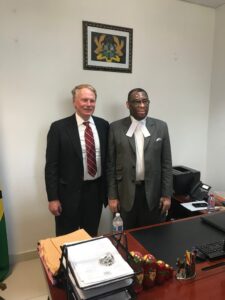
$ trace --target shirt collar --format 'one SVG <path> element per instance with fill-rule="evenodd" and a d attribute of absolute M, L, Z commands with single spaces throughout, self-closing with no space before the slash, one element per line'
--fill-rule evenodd
<path fill-rule="evenodd" d="M 80 117 L 76 112 L 75 115 L 75 116 L 77 123 L 78 126 L 83 125 L 83 124 L 85 121 L 84 119 Z M 88 121 L 92 124 L 94 124 L 94 121 L 91 115 L 90 118 L 87 120 L 86 121 Z"/>
<path fill-rule="evenodd" d="M 137 120 L 132 116 L 130 116 L 131 120 L 131 124 L 126 134 L 128 137 L 132 137 L 136 128 L 138 125 L 139 124 L 142 126 L 140 127 L 145 138 L 146 137 L 147 137 L 151 135 L 146 126 L 146 118 L 143 119 L 139 121 Z"/>

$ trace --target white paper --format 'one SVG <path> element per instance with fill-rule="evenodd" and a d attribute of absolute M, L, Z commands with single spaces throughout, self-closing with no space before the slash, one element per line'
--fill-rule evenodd
<path fill-rule="evenodd" d="M 129 265 L 122 257 L 114 246 L 108 238 L 102 238 L 100 239 L 94 239 L 88 242 L 74 245 L 67 248 L 68 252 L 68 259 L 72 267 L 75 274 L 80 287 L 87 287 L 91 285 L 102 283 L 112 280 L 114 280 L 135 274 L 133 270 Z M 106 255 L 106 253 L 112 254 L 114 258 L 114 263 L 110 266 L 103 265 L 98 261 Z"/>
<path fill-rule="evenodd" d="M 195 212 L 193 211 L 198 211 L 207 210 L 207 206 L 205 207 L 195 207 L 191 204 L 196 203 L 194 204 L 200 203 L 204 203 L 208 204 L 207 203 L 206 201 L 193 201 L 195 202 L 181 203 L 182 206 L 189 210 Z"/>
<path fill-rule="evenodd" d="M 69 274 L 70 280 L 75 291 L 79 296 L 80 299 L 86 299 L 107 293 L 112 292 L 113 294 L 116 290 L 120 289 L 125 288 L 131 285 L 133 281 L 131 278 L 127 279 L 121 280 L 118 282 L 113 282 L 113 283 L 98 287 L 93 288 L 86 290 L 78 288 L 73 276 L 71 274 L 69 270 Z M 112 297 L 113 300 L 117 299 L 118 294 L 117 293 L 112 295 L 113 299 Z M 131 298 L 121 298 L 122 300 L 129 299 Z M 108 300 L 108 297 L 104 299 L 106 299 Z M 101 299 L 102 300 L 105 298 Z"/>

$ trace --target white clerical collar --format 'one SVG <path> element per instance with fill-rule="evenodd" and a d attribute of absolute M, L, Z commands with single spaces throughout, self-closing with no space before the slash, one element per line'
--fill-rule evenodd
<path fill-rule="evenodd" d="M 76 112 L 75 115 L 77 123 L 78 126 L 82 125 L 85 121 L 85 120 L 80 117 Z M 92 116 L 89 116 L 91 117 L 87 120 L 86 121 L 88 121 L 93 124 L 94 124 L 94 122 Z"/>
<path fill-rule="evenodd" d="M 146 118 L 142 120 L 139 121 L 137 120 L 132 116 L 130 116 L 132 124 L 131 122 L 131 124 L 126 134 L 126 136 L 131 137 L 133 136 L 135 130 L 139 123 L 141 125 L 140 127 L 142 132 L 145 138 L 146 137 L 147 137 L 151 135 L 146 126 Z"/>

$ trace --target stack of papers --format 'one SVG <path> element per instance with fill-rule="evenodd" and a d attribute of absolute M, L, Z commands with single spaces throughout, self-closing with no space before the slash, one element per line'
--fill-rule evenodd
<path fill-rule="evenodd" d="M 88 242 L 77 244 L 78 245 L 68 247 L 68 259 L 75 274 L 79 285 L 82 288 L 98 284 L 102 284 L 108 281 L 117 280 L 134 274 L 133 269 L 129 265 L 122 257 L 114 246 L 108 238 L 98 238 L 100 239 L 95 239 Z M 113 256 L 113 263 L 110 265 L 103 265 L 100 261 L 108 255 Z"/>
<path fill-rule="evenodd" d="M 80 299 L 87 299 L 97 295 L 101 295 L 105 293 L 114 292 L 119 289 L 128 287 L 132 284 L 134 272 L 130 266 L 123 258 L 109 239 L 105 237 L 100 237 L 102 238 L 93 239 L 89 241 L 79 243 L 72 245 L 67 245 L 67 255 L 69 266 L 70 266 L 68 275 L 75 291 L 79 295 Z M 114 295 L 113 299 L 117 299 L 119 295 Z M 126 299 L 126 298 L 123 293 L 123 298 Z M 66 263 L 64 259 L 64 265 Z M 108 299 L 107 297 L 102 299 Z"/>
<path fill-rule="evenodd" d="M 70 271 L 69 272 L 69 277 L 72 284 L 73 290 L 75 293 L 75 299 L 80 299 L 85 300 L 94 297 L 98 296 L 98 299 L 105 300 L 127 300 L 132 299 L 132 298 L 129 293 L 126 289 L 127 287 L 131 286 L 131 285 L 133 281 L 131 278 L 126 279 L 116 282 L 111 283 L 106 285 L 98 286 L 94 288 L 86 289 L 82 289 L 78 287 L 76 282 Z M 120 290 L 119 292 L 114 293 L 114 292 Z"/>

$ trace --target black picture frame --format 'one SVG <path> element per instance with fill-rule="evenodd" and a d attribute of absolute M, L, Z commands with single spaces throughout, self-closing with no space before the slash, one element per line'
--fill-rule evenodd
<path fill-rule="evenodd" d="M 88 70 L 107 71 L 132 73 L 132 59 L 133 37 L 133 29 L 129 28 L 116 26 L 97 23 L 87 21 L 83 21 L 83 69 Z"/>

